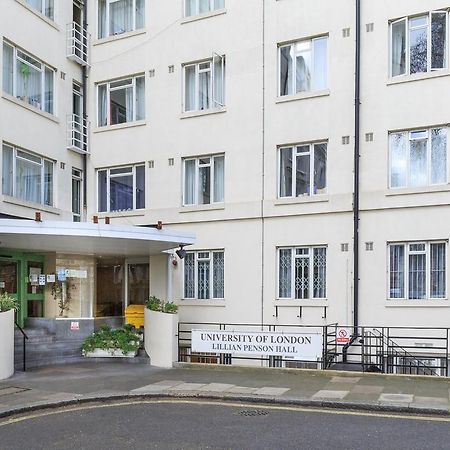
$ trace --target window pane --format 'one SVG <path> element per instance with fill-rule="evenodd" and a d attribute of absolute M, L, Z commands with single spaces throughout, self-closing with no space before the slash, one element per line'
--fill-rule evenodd
<path fill-rule="evenodd" d="M 308 154 L 306 155 L 301 155 L 296 157 L 296 196 L 306 195 L 310 195 L 310 155 Z"/>
<path fill-rule="evenodd" d="M 390 135 L 390 184 L 392 188 L 406 187 L 407 183 L 408 157 L 407 155 L 409 142 L 407 133 L 396 133 Z"/>
<path fill-rule="evenodd" d="M 106 85 L 101 85 L 99 86 L 98 87 L 98 126 L 106 126 L 107 124 L 107 98 Z"/>
<path fill-rule="evenodd" d="M 225 7 L 225 0 L 214 0 L 214 8 L 216 9 L 220 9 Z"/>
<path fill-rule="evenodd" d="M 208 260 L 206 261 L 197 261 L 198 267 L 198 272 L 197 276 L 198 282 L 198 292 L 197 299 L 210 299 L 210 261 Z"/>
<path fill-rule="evenodd" d="M 427 184 L 427 140 L 414 140 L 410 142 L 410 186 L 423 186 Z"/>
<path fill-rule="evenodd" d="M 40 12 L 42 12 L 42 8 L 43 2 L 45 0 L 26 0 L 28 4 Z"/>
<path fill-rule="evenodd" d="M 279 249 L 279 283 L 278 292 L 279 298 L 291 298 L 291 278 L 292 256 L 292 249 Z"/>
<path fill-rule="evenodd" d="M 295 272 L 294 289 L 296 299 L 309 299 L 309 291 L 310 287 L 309 282 L 309 264 L 310 260 L 308 255 L 307 257 L 297 257 L 294 259 L 295 263 L 295 267 L 294 268 Z"/>
<path fill-rule="evenodd" d="M 191 111 L 196 109 L 196 88 L 195 83 L 196 73 L 195 66 L 186 66 L 185 69 L 185 111 Z"/>
<path fill-rule="evenodd" d="M 107 171 L 105 170 L 100 170 L 102 171 L 98 171 L 98 211 L 101 212 L 106 212 L 107 210 Z"/>
<path fill-rule="evenodd" d="M 214 157 L 214 202 L 224 202 L 224 156 Z"/>
<path fill-rule="evenodd" d="M 311 90 L 311 76 L 312 78 L 311 69 L 311 46 L 309 41 L 305 43 L 300 43 L 296 45 L 297 49 L 296 62 L 296 92 L 302 92 Z"/>
<path fill-rule="evenodd" d="M 211 106 L 211 73 L 212 72 L 208 71 L 199 73 L 199 97 L 198 102 L 200 110 L 209 109 Z"/>
<path fill-rule="evenodd" d="M 292 176 L 293 170 L 292 147 L 288 148 L 284 148 L 280 149 L 280 197 L 292 197 Z"/>
<path fill-rule="evenodd" d="M 313 251 L 313 298 L 326 298 L 326 248 L 314 248 Z"/>
<path fill-rule="evenodd" d="M 447 17 L 446 13 L 432 13 L 431 32 L 432 33 L 431 40 L 431 69 L 438 69 L 446 67 L 446 33 Z"/>
<path fill-rule="evenodd" d="M 75 178 L 72 178 L 72 211 L 74 215 L 78 215 L 78 217 L 81 213 L 81 180 L 78 178 L 73 177 Z"/>
<path fill-rule="evenodd" d="M 443 184 L 447 182 L 447 129 L 431 129 L 431 184 Z"/>
<path fill-rule="evenodd" d="M 46 67 L 45 70 L 45 99 L 44 110 L 49 113 L 53 115 L 53 86 L 54 74 L 53 70 L 50 69 Z"/>
<path fill-rule="evenodd" d="M 187 205 L 195 204 L 195 172 L 196 164 L 195 160 L 186 160 L 184 164 L 185 169 L 184 180 L 184 204 Z"/>
<path fill-rule="evenodd" d="M 110 115 L 111 113 L 110 122 L 111 125 L 134 121 L 133 120 L 133 90 L 132 86 L 127 88 L 110 91 Z"/>
<path fill-rule="evenodd" d="M 49 161 L 45 160 L 44 163 L 44 204 L 51 206 L 53 205 L 53 163 Z"/>
<path fill-rule="evenodd" d="M 109 9 L 110 35 L 115 35 L 130 31 L 133 29 L 133 0 L 120 0 L 109 4 Z"/>
<path fill-rule="evenodd" d="M 213 255 L 213 298 L 224 298 L 224 252 L 214 252 Z"/>
<path fill-rule="evenodd" d="M 16 158 L 16 196 L 20 199 L 27 201 L 38 203 L 41 203 L 41 174 L 42 166 L 20 158 Z"/>
<path fill-rule="evenodd" d="M 293 90 L 292 86 L 293 80 L 293 60 L 292 56 L 293 46 L 280 47 L 280 96 L 293 94 Z"/>
<path fill-rule="evenodd" d="M 145 77 L 140 77 L 136 78 L 136 120 L 141 120 L 145 119 Z"/>
<path fill-rule="evenodd" d="M 10 146 L 3 145 L 2 171 L 2 194 L 13 196 L 13 150 Z"/>
<path fill-rule="evenodd" d="M 136 0 L 136 29 L 144 28 L 145 24 L 145 0 Z"/>
<path fill-rule="evenodd" d="M 144 209 L 145 207 L 145 166 L 136 166 L 136 209 Z"/>
<path fill-rule="evenodd" d="M 110 188 L 110 211 L 133 210 L 133 175 L 126 175 L 126 176 L 122 176 L 111 178 L 109 182 Z"/>
<path fill-rule="evenodd" d="M 404 287 L 405 263 L 404 255 L 405 253 L 405 249 L 404 245 L 391 245 L 389 248 L 390 257 L 389 262 L 390 266 L 389 271 L 389 298 L 395 299 L 396 298 L 405 298 L 404 292 L 405 286 Z"/>
<path fill-rule="evenodd" d="M 422 299 L 426 298 L 426 254 L 409 254 L 409 299 Z"/>
<path fill-rule="evenodd" d="M 54 0 L 46 0 L 44 15 L 53 20 L 54 18 Z"/>
<path fill-rule="evenodd" d="M 414 29 L 410 30 L 410 73 L 427 72 L 427 49 L 428 45 L 427 38 L 427 26 L 422 28 Z M 410 19 L 410 27 L 426 23 L 427 19 L 425 15 L 425 18 Z"/>
<path fill-rule="evenodd" d="M 315 144 L 314 147 L 314 194 L 320 194 L 325 193 L 326 189 L 326 171 L 327 149 L 327 144 Z"/>
<path fill-rule="evenodd" d="M 184 298 L 195 298 L 195 253 L 187 253 L 184 259 Z"/>
<path fill-rule="evenodd" d="M 98 0 L 98 38 L 103 38 L 107 36 L 106 12 L 106 0 Z"/>
<path fill-rule="evenodd" d="M 3 46 L 3 91 L 13 96 L 13 56 L 14 52 L 12 47 L 4 43 Z"/>
<path fill-rule="evenodd" d="M 321 90 L 326 89 L 328 85 L 327 78 L 327 52 L 328 38 L 325 37 L 323 38 L 313 40 L 314 46 L 314 90 Z"/>
<path fill-rule="evenodd" d="M 185 0 L 185 15 L 186 17 L 197 14 L 196 13 L 196 8 L 197 0 Z"/>
<path fill-rule="evenodd" d="M 446 294 L 446 247 L 444 243 L 440 243 L 436 244 L 430 244 L 431 273 L 430 288 L 430 294 L 431 298 L 445 298 Z"/>
<path fill-rule="evenodd" d="M 199 4 L 199 11 L 200 15 L 202 13 L 208 12 L 210 9 L 210 0 L 198 0 Z"/>
<path fill-rule="evenodd" d="M 31 65 L 18 60 L 17 59 L 16 76 L 16 94 L 18 98 L 35 107 L 41 109 L 42 105 L 42 98 L 41 94 L 42 88 L 42 84 L 41 72 Z"/>
<path fill-rule="evenodd" d="M 392 24 L 392 34 L 391 51 L 392 77 L 402 75 L 406 73 L 406 20 L 405 20 Z"/>
<path fill-rule="evenodd" d="M 211 204 L 211 170 L 210 165 L 206 167 L 200 167 L 199 170 L 198 194 L 198 204 Z"/>
<path fill-rule="evenodd" d="M 217 107 L 225 105 L 225 57 L 215 57 L 214 60 L 214 103 L 213 107 Z"/>

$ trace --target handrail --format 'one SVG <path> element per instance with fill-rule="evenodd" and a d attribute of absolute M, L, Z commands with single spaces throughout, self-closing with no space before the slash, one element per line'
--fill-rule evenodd
<path fill-rule="evenodd" d="M 15 325 L 21 333 L 23 337 L 23 370 L 25 373 L 26 369 L 26 341 L 30 339 L 29 338 L 28 336 L 19 324 L 15 320 Z"/>

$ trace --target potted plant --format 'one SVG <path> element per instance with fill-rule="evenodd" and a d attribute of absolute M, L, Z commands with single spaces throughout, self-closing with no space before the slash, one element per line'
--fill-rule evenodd
<path fill-rule="evenodd" d="M 178 349 L 178 306 L 171 302 L 164 302 L 152 295 L 146 304 L 144 322 L 144 335 L 145 349 L 150 358 L 151 365 L 161 367 L 173 367 L 173 362 L 177 361 Z"/>
<path fill-rule="evenodd" d="M 8 293 L 4 293 L 0 295 L 0 380 L 6 379 L 13 375 L 14 371 L 14 316 L 15 312 L 18 308 L 18 301 Z"/>
<path fill-rule="evenodd" d="M 86 357 L 128 357 L 135 357 L 141 344 L 141 335 L 136 332 L 133 326 L 127 325 L 120 329 L 111 329 L 111 327 L 105 325 L 101 327 L 99 331 L 95 332 L 84 340 L 82 347 L 82 354 Z"/>

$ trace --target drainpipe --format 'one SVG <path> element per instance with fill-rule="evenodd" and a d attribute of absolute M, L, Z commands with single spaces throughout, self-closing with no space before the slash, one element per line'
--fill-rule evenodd
<path fill-rule="evenodd" d="M 87 67 L 85 64 L 82 68 L 82 82 L 83 104 L 83 119 L 87 122 L 88 115 L 87 114 L 87 86 L 88 80 L 87 71 Z M 87 155 L 85 152 L 83 155 L 83 207 L 84 217 L 86 221 L 87 215 Z M 83 0 L 83 30 L 87 30 L 88 25 L 87 20 L 88 11 L 87 10 L 87 6 L 88 0 Z M 83 136 L 83 147 L 86 153 L 88 149 L 87 135 L 89 132 L 88 128 L 86 136 Z M 88 47 L 87 36 L 84 39 L 84 44 Z"/>
<path fill-rule="evenodd" d="M 353 294 L 353 317 L 354 335 L 357 335 L 359 322 L 359 227 L 360 197 L 359 193 L 360 175 L 360 85 L 361 53 L 361 4 L 360 0 L 355 0 L 356 4 L 356 37 L 355 60 L 355 96 L 354 119 L 355 135 L 354 158 L 354 185 L 353 208 L 353 268 L 354 278 L 353 283 L 354 287 Z"/>

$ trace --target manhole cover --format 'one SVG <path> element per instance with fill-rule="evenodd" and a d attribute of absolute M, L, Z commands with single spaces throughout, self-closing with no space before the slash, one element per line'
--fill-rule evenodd
<path fill-rule="evenodd" d="M 242 410 L 237 413 L 238 415 L 243 416 L 249 417 L 250 416 L 265 416 L 269 414 L 269 412 L 265 410 Z"/>

